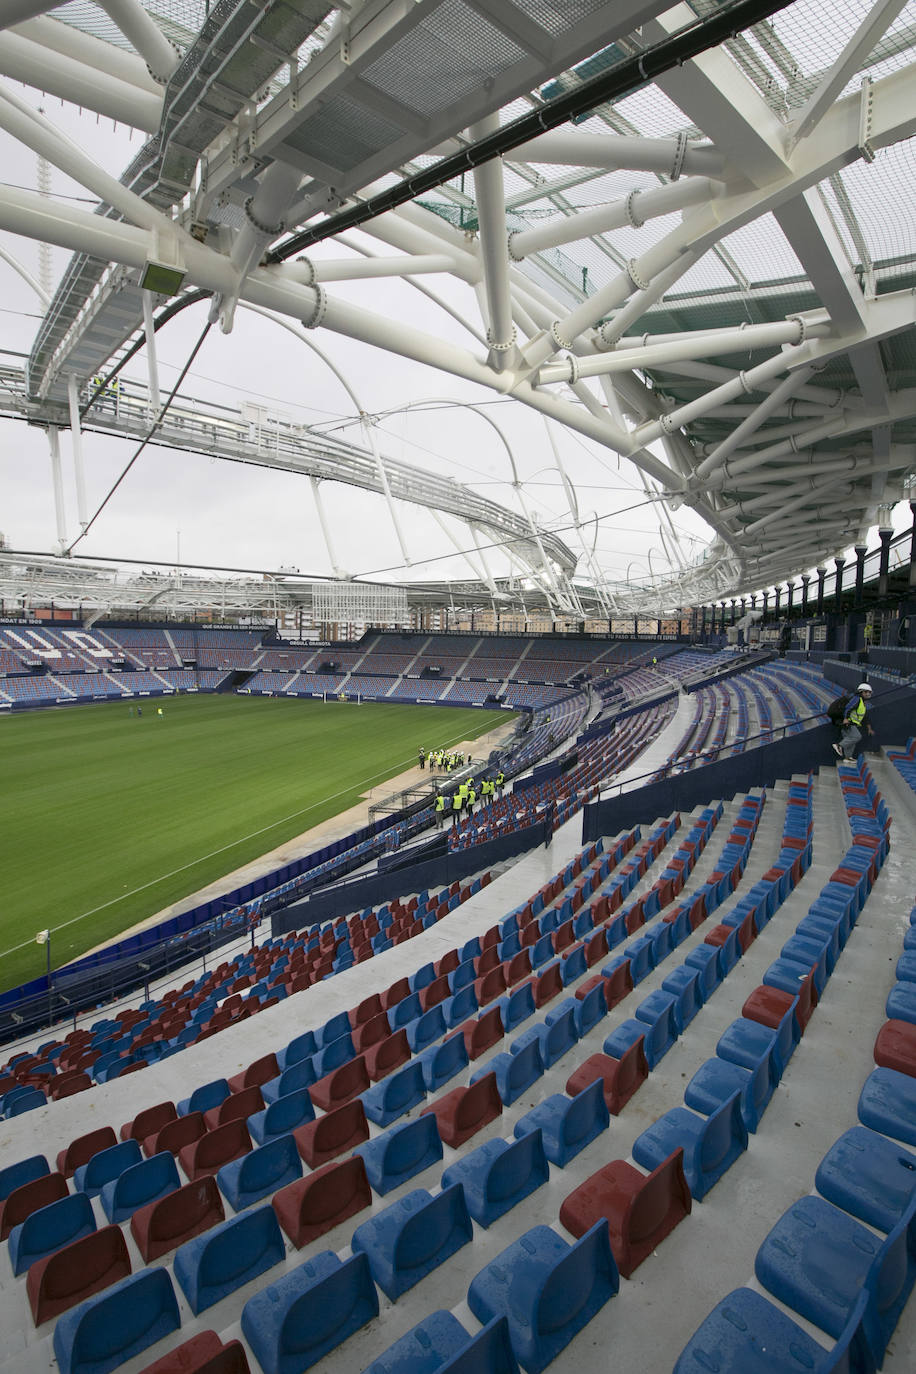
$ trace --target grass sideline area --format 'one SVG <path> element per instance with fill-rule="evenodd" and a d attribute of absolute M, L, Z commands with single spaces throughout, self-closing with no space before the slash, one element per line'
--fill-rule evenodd
<path fill-rule="evenodd" d="M 4 899 L 0 913 L 0 992 L 45 973 L 45 950 L 33 942 L 36 932 L 50 927 L 53 967 L 58 967 L 169 905 L 357 803 L 367 790 L 415 765 L 418 747 L 435 748 L 472 739 L 512 718 L 507 712 L 380 703 L 345 703 L 222 695 L 185 695 L 141 701 L 142 717 L 136 716 L 137 701 L 18 713 L 0 721 L 0 759 L 3 781 L 0 821 L 4 852 Z"/>

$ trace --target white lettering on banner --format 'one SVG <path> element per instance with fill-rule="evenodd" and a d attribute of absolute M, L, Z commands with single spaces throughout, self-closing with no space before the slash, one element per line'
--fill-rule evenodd
<path fill-rule="evenodd" d="M 43 658 L 56 659 L 62 657 L 60 649 L 33 630 L 28 631 L 30 638 L 26 639 L 8 628 L 5 633 L 9 639 L 15 640 L 17 643 Z"/>
<path fill-rule="evenodd" d="M 109 658 L 113 656 L 110 650 L 93 637 L 86 631 L 66 630 L 61 633 L 73 642 L 76 647 L 93 657 L 100 658 Z"/>

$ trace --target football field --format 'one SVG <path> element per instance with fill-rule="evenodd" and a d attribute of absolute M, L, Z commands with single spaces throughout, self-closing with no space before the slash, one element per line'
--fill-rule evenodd
<path fill-rule="evenodd" d="M 365 792 L 416 764 L 418 747 L 435 748 L 474 738 L 511 719 L 507 712 L 380 703 L 362 704 L 226 695 L 182 695 L 140 703 L 121 702 L 17 714 L 0 720 L 0 832 L 3 854 L 3 891 L 0 909 L 0 992 L 45 972 L 45 950 L 34 943 L 36 932 L 50 927 L 54 968 L 356 803 Z"/>

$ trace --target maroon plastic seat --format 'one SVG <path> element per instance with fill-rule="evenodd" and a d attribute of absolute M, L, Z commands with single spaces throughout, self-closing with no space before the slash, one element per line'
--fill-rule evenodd
<path fill-rule="evenodd" d="M 143 1369 L 139 1374 L 252 1374 L 244 1347 L 239 1340 L 233 1340 L 224 1345 L 218 1334 L 211 1329 L 196 1335 Z"/>
<path fill-rule="evenodd" d="M 505 979 L 507 987 L 512 986 L 531 975 L 531 961 L 530 948 L 524 947 L 510 959 L 502 965 L 505 972 Z"/>
<path fill-rule="evenodd" d="M 625 1052 L 619 1060 L 600 1052 L 592 1055 L 577 1067 L 566 1083 L 566 1091 L 569 1096 L 576 1096 L 598 1078 L 602 1080 L 604 1098 L 610 1114 L 617 1116 L 648 1076 L 648 1066 L 644 1050 L 644 1039 L 641 1035 Z"/>
<path fill-rule="evenodd" d="M 475 973 L 478 979 L 482 978 L 498 966 L 501 962 L 498 950 L 495 943 L 483 950 L 474 960 Z"/>
<path fill-rule="evenodd" d="M 118 1143 L 114 1129 L 108 1125 L 96 1129 L 72 1141 L 68 1147 L 57 1154 L 57 1169 L 66 1178 L 70 1178 L 77 1168 L 87 1163 L 94 1154 Z"/>
<path fill-rule="evenodd" d="M 678 1148 L 648 1176 L 623 1160 L 613 1160 L 593 1174 L 567 1196 L 560 1208 L 560 1221 L 577 1239 L 603 1218 L 607 1221 L 611 1246 L 620 1274 L 627 1279 L 691 1210 L 692 1199 L 683 1170 L 683 1150 Z"/>
<path fill-rule="evenodd" d="M 638 899 L 625 915 L 625 925 L 627 934 L 631 935 L 645 924 L 644 904 L 642 899 Z"/>
<path fill-rule="evenodd" d="M 459 966 L 460 958 L 458 949 L 453 949 L 441 957 L 435 964 L 435 969 L 437 978 L 452 972 Z"/>
<path fill-rule="evenodd" d="M 375 1082 L 386 1076 L 407 1062 L 411 1056 L 411 1051 L 407 1036 L 406 1027 L 401 1029 L 368 1048 L 364 1055 L 367 1071 L 371 1080 Z"/>
<path fill-rule="evenodd" d="M 380 994 L 383 1010 L 389 1010 L 410 994 L 410 987 L 407 977 L 396 980 L 387 990 Z"/>
<path fill-rule="evenodd" d="M 309 1086 L 308 1091 L 313 1104 L 322 1111 L 329 1112 L 348 1102 L 371 1086 L 364 1055 L 360 1054 L 327 1074 Z"/>
<path fill-rule="evenodd" d="M 419 992 L 421 1008 L 425 1012 L 443 1001 L 451 994 L 447 975 L 443 974 L 437 977 Z"/>
<path fill-rule="evenodd" d="M 0 1203 L 0 1240 L 6 1240 L 12 1228 L 22 1222 L 35 1211 L 67 1196 L 69 1191 L 66 1180 L 61 1172 L 53 1172 L 32 1180 L 11 1191 Z"/>
<path fill-rule="evenodd" d="M 142 1141 L 155 1134 L 168 1123 L 176 1120 L 178 1115 L 173 1101 L 165 1101 L 140 1112 L 133 1120 L 122 1125 L 120 1132 L 121 1141 L 132 1138 Z"/>
<path fill-rule="evenodd" d="M 483 976 L 476 979 L 473 985 L 479 1006 L 483 1006 L 501 996 L 506 990 L 507 985 L 504 966 L 500 962 Z"/>
<path fill-rule="evenodd" d="M 755 1021 L 776 1030 L 796 998 L 787 991 L 762 984 L 753 990 L 744 1003 L 741 1014 L 744 1018 Z"/>
<path fill-rule="evenodd" d="M 390 1033 L 390 1025 L 386 1011 L 381 1012 L 354 1027 L 352 1034 L 352 1039 L 355 1051 L 359 1054 L 388 1037 Z"/>
<path fill-rule="evenodd" d="M 435 1114 L 440 1136 L 445 1144 L 457 1149 L 481 1129 L 501 1115 L 503 1106 L 498 1090 L 495 1073 L 488 1073 L 468 1087 L 460 1086 L 445 1094 L 430 1106 L 424 1109 L 421 1115 Z"/>
<path fill-rule="evenodd" d="M 457 1032 L 463 1035 L 469 1060 L 476 1060 L 504 1036 L 504 1030 L 500 1008 L 494 1007 L 477 1018 L 469 1020 L 457 1028 Z"/>
<path fill-rule="evenodd" d="M 689 920 L 692 932 L 696 930 L 708 916 L 706 905 L 705 894 L 700 894 L 694 898 L 690 906 L 689 913 Z"/>
<path fill-rule="evenodd" d="M 51 1081 L 48 1086 L 48 1094 L 50 1099 L 56 1101 L 75 1095 L 92 1087 L 92 1081 L 90 1077 L 85 1071 L 75 1069 L 67 1071 Z"/>
<path fill-rule="evenodd" d="M 367 1023 L 379 1015 L 383 1010 L 382 1002 L 379 994 L 373 994 L 363 1000 L 354 1008 L 350 1010 L 349 1017 L 351 1025 L 354 1029 Z"/>
<path fill-rule="evenodd" d="M 878 1066 L 892 1069 L 916 1078 L 916 1025 L 897 1019 L 890 1019 L 881 1027 L 876 1039 L 874 1049 L 874 1060 Z"/>
<path fill-rule="evenodd" d="M 297 1128 L 293 1133 L 300 1155 L 309 1166 L 314 1169 L 351 1150 L 358 1144 L 369 1138 L 369 1128 L 362 1101 L 356 1098 L 343 1106 Z"/>
<path fill-rule="evenodd" d="M 178 1159 L 188 1179 L 193 1182 L 207 1174 L 213 1174 L 224 1165 L 247 1154 L 253 1148 L 245 1120 L 236 1118 L 206 1133 L 193 1143 L 183 1146 L 178 1152 Z"/>
<path fill-rule="evenodd" d="M 281 1227 L 298 1250 L 371 1205 L 372 1197 L 363 1159 L 359 1154 L 348 1159 L 324 1165 L 303 1178 L 280 1189 L 273 1195 L 272 1204 Z"/>
<path fill-rule="evenodd" d="M 588 939 L 585 945 L 585 957 L 587 967 L 592 967 L 608 954 L 607 936 L 605 930 L 596 930 Z"/>
<path fill-rule="evenodd" d="M 533 980 L 533 994 L 536 1009 L 539 1009 L 561 992 L 563 988 L 559 963 L 554 963 Z"/>
<path fill-rule="evenodd" d="M 27 1272 L 26 1289 L 36 1327 L 131 1274 L 131 1263 L 124 1236 L 119 1226 L 108 1226 L 79 1239 L 48 1256 L 33 1263 Z"/>
<path fill-rule="evenodd" d="M 238 1092 L 232 1093 L 217 1106 L 204 1113 L 205 1124 L 210 1131 L 231 1121 L 244 1120 L 255 1112 L 263 1110 L 265 1105 L 259 1086 L 253 1085 Z"/>
<path fill-rule="evenodd" d="M 142 1143 L 143 1153 L 149 1157 L 163 1151 L 168 1151 L 175 1155 L 184 1147 L 193 1143 L 206 1133 L 206 1127 L 202 1111 L 195 1111 L 167 1123 L 156 1132 L 146 1137 Z"/>
<path fill-rule="evenodd" d="M 233 1094 L 240 1095 L 243 1091 L 254 1087 L 258 1087 L 278 1076 L 280 1071 L 275 1054 L 270 1053 L 253 1062 L 242 1072 L 228 1079 L 230 1090 Z"/>
<path fill-rule="evenodd" d="M 148 1264 L 225 1219 L 223 1202 L 213 1175 L 206 1175 L 139 1209 L 131 1217 L 131 1231 L 144 1261 Z"/>
<path fill-rule="evenodd" d="M 552 933 L 551 942 L 555 953 L 559 954 L 575 942 L 575 938 L 572 919 L 565 922 L 561 925 Z"/>

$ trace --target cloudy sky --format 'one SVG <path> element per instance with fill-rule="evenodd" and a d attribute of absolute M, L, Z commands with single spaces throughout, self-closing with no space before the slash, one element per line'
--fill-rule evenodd
<path fill-rule="evenodd" d="M 180 559 L 186 565 L 328 574 L 332 567 L 307 480 L 289 474 L 151 446 L 145 450 L 77 550 L 81 555 L 170 563 Z M 580 553 L 543 419 L 520 404 L 321 329 L 311 336 L 341 370 L 374 422 L 381 452 L 447 474 L 518 511 L 507 454 L 490 424 L 460 403 L 474 402 L 503 429 L 511 445 L 532 513 Z M 247 401 L 268 406 L 282 416 L 363 444 L 351 397 L 309 347 L 264 318 L 240 309 L 231 335 L 211 329 L 181 391 L 231 408 Z M 561 456 L 576 490 L 583 521 L 598 515 L 597 557 L 611 578 L 639 580 L 666 569 L 655 508 L 647 499 L 636 469 L 574 433 L 556 431 Z M 56 529 L 47 436 L 16 421 L 0 419 L 0 529 L 14 550 L 56 551 Z M 352 575 L 381 579 L 401 577 L 405 560 L 381 498 L 328 482 L 322 489 L 339 565 Z M 406 284 L 391 280 L 332 285 L 333 294 L 468 346 L 469 336 L 459 325 Z M 142 145 L 142 136 L 52 99 L 42 101 L 45 114 L 109 171 L 120 172 Z M 470 571 L 428 510 L 406 506 L 399 510 L 413 578 L 467 577 Z M 40 320 L 40 299 L 11 267 L 0 260 L 0 349 L 27 355 Z M 88 509 L 94 512 L 132 455 L 136 444 L 90 433 L 84 439 Z M 187 310 L 157 336 L 163 391 L 169 392 L 206 322 L 206 303 Z M 37 159 L 0 130 L 0 182 L 30 188 L 36 185 Z M 37 243 L 0 232 L 0 246 L 40 281 L 43 272 Z M 61 435 L 68 539 L 78 534 L 69 433 Z M 706 527 L 687 510 L 673 517 L 687 555 L 698 552 L 707 537 Z M 433 283 L 458 311 L 477 322 L 477 311 L 468 289 L 444 278 Z M 91 210 L 92 195 L 51 168 L 51 194 Z M 57 249 L 49 251 L 52 289 L 68 261 L 69 254 Z M 146 357 L 141 352 L 123 375 L 146 381 Z M 451 525 L 461 548 L 473 547 L 464 526 Z M 323 244 L 313 255 L 342 256 L 342 248 Z M 17 85 L 15 92 L 38 106 L 38 95 Z M 494 556 L 493 572 L 506 570 Z"/>

